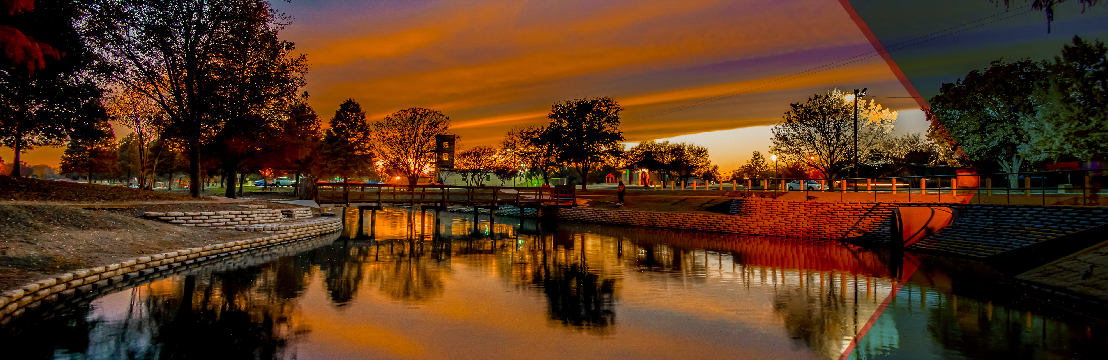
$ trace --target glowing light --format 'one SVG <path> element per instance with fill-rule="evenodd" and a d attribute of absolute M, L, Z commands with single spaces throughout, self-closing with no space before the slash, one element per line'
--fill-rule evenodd
<path fill-rule="evenodd" d="M 777 155 L 772 155 L 771 158 L 771 160 L 776 162 L 777 160 Z"/>
<path fill-rule="evenodd" d="M 848 102 L 853 102 L 855 98 L 855 95 L 853 94 L 848 94 L 844 96 L 845 101 Z"/>

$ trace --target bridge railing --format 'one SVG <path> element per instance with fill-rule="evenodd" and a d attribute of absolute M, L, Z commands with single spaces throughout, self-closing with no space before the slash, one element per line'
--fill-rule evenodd
<path fill-rule="evenodd" d="M 321 204 L 340 204 L 363 203 L 388 204 L 437 204 L 441 206 L 455 205 L 476 206 L 494 206 L 503 205 L 526 206 L 572 206 L 576 204 L 575 188 L 571 187 L 491 187 L 432 185 L 413 185 L 348 183 L 317 183 L 315 201 Z"/>

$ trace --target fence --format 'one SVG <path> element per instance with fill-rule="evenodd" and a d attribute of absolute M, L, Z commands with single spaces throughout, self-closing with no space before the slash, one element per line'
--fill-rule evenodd
<path fill-rule="evenodd" d="M 912 196 L 934 198 L 942 202 L 943 197 L 970 197 L 969 203 L 988 204 L 1058 205 L 1075 206 L 1099 206 L 1108 205 L 1108 198 L 1102 199 L 1102 195 L 1108 195 L 1108 189 L 1101 188 L 1108 178 L 1108 170 L 1070 170 L 1066 171 L 1049 171 L 981 174 L 885 177 L 879 178 L 811 179 L 784 178 L 748 179 L 727 181 L 715 184 L 699 185 L 699 189 L 743 191 L 748 194 L 769 193 L 779 194 L 792 191 L 800 191 L 821 193 L 832 192 L 873 194 L 875 201 L 880 201 L 881 196 L 896 195 L 912 202 Z M 670 182 L 669 189 L 698 190 L 697 185 L 690 185 L 680 182 Z M 947 198 L 948 202 L 955 199 Z"/>

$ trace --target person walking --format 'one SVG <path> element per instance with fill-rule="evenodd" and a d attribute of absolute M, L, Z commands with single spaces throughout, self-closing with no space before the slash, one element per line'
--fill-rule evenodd
<path fill-rule="evenodd" d="M 626 187 L 621 179 L 618 184 L 617 189 L 618 202 L 620 206 L 624 206 L 624 199 Z"/>

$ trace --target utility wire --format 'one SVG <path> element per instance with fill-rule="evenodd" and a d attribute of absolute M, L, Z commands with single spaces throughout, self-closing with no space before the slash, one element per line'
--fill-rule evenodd
<path fill-rule="evenodd" d="M 745 93 L 749 93 L 781 83 L 814 74 L 837 68 L 914 46 L 991 24 L 1035 11 L 1030 4 L 1017 8 L 944 29 L 886 46 L 881 50 L 868 51 L 851 57 L 822 65 L 803 71 L 789 75 L 778 77 L 750 88 L 742 89 L 716 96 L 707 98 L 688 104 L 664 110 L 638 118 L 642 119 L 648 119 L 680 111 L 721 100 Z M 961 28 L 973 24 L 978 24 L 970 27 Z M 956 31 L 950 31 L 963 28 Z"/>

